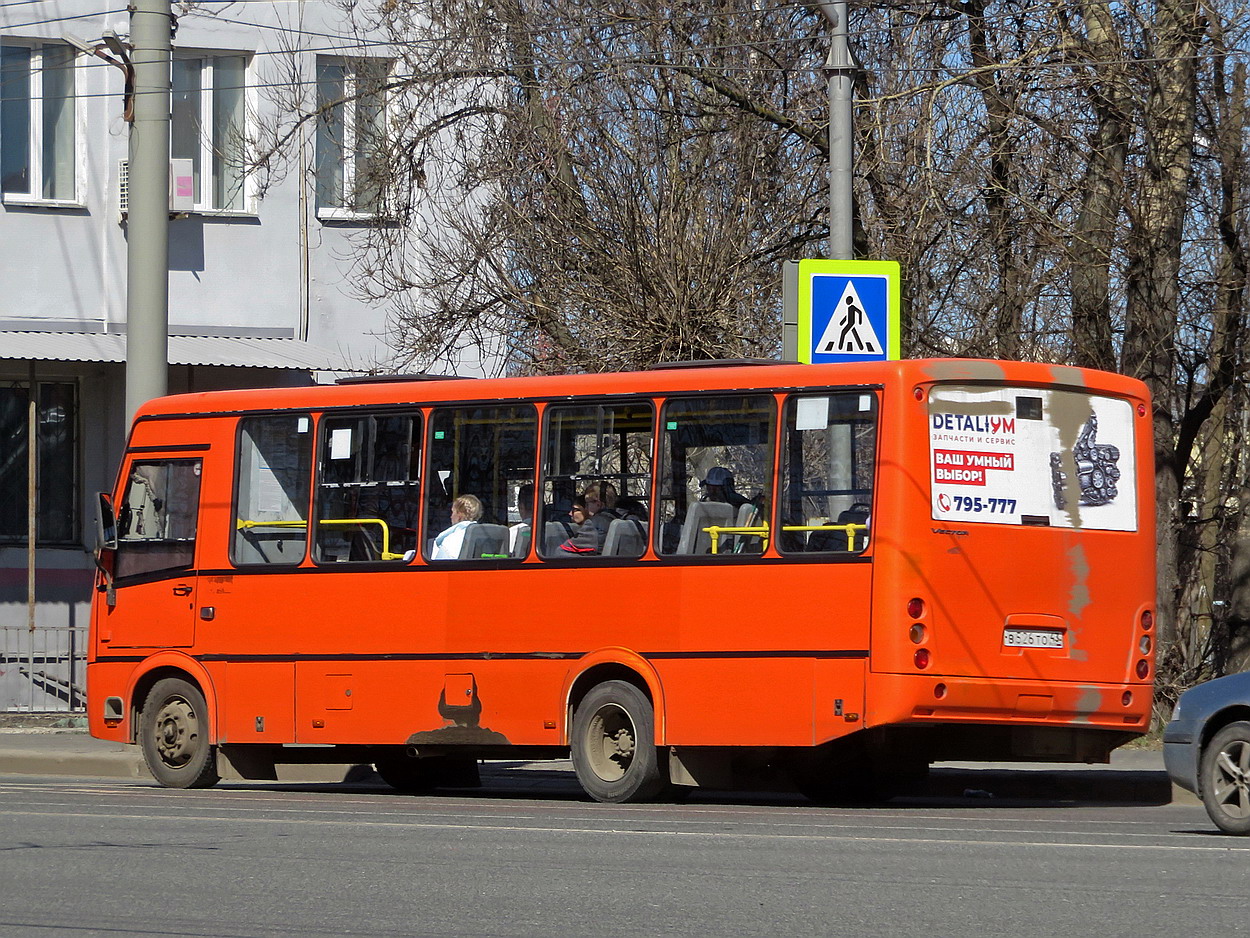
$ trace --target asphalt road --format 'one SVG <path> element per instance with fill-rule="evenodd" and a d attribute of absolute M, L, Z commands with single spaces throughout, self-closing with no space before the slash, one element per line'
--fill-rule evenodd
<path fill-rule="evenodd" d="M 1238 934 L 1247 929 L 1250 840 L 1215 835 L 1200 806 L 1099 806 L 932 799 L 879 808 L 819 808 L 788 800 L 692 800 L 682 804 L 607 807 L 557 791 L 519 790 L 412 797 L 359 785 L 231 786 L 196 792 L 162 790 L 143 780 L 79 780 L 9 776 L 0 779 L 0 935 L 284 936 L 393 935 L 569 936 L 716 935 L 994 936 Z"/>

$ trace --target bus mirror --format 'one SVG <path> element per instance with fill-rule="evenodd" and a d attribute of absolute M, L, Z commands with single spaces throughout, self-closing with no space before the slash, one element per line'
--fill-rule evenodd
<path fill-rule="evenodd" d="M 98 506 L 96 522 L 97 547 L 101 549 L 117 550 L 118 544 L 115 516 L 111 497 L 107 492 L 98 494 Z"/>

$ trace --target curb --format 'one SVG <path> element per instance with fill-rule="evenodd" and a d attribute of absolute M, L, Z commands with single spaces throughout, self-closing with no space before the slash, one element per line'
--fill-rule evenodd
<path fill-rule="evenodd" d="M 0 774 L 40 775 L 119 778 L 141 778 L 148 775 L 141 756 L 137 753 L 115 752 L 71 752 L 67 751 L 33 752 L 22 749 L 7 749 L 0 745 Z"/>

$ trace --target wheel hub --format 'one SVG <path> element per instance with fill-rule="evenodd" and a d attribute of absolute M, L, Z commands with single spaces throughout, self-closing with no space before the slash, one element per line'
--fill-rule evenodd
<path fill-rule="evenodd" d="M 1228 746 L 1220 753 L 1216 763 L 1218 777 L 1216 781 L 1216 794 L 1225 811 L 1232 817 L 1241 818 L 1250 817 L 1250 744 L 1238 742 Z"/>
<path fill-rule="evenodd" d="M 172 767 L 179 767 L 187 763 L 192 756 L 198 740 L 198 719 L 189 704 L 183 700 L 170 700 L 162 707 L 155 722 L 155 733 L 156 747 L 162 761 Z"/>
<path fill-rule="evenodd" d="M 634 726 L 628 714 L 619 707 L 609 705 L 600 709 L 590 721 L 587 730 L 587 745 L 588 760 L 593 771 L 605 781 L 616 781 L 625 776 L 632 762 L 636 747 Z"/>

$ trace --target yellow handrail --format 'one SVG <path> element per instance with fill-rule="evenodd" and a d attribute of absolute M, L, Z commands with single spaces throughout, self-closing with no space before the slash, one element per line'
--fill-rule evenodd
<path fill-rule="evenodd" d="M 869 528 L 867 524 L 857 523 L 842 524 L 808 525 L 783 526 L 782 531 L 824 531 L 829 530 L 846 532 L 847 537 L 847 551 L 854 551 L 854 536 L 857 531 L 867 532 Z"/>
<path fill-rule="evenodd" d="M 403 560 L 404 554 L 390 553 L 390 535 L 389 526 L 385 520 L 376 518 L 356 518 L 354 519 L 320 519 L 317 524 L 331 526 L 359 526 L 371 524 L 381 526 L 382 546 L 380 553 L 380 560 Z M 261 521 L 238 519 L 237 526 L 239 530 L 255 528 L 285 528 L 290 527 L 307 528 L 309 522 L 303 521 Z"/>
<path fill-rule="evenodd" d="M 714 525 L 702 529 L 711 536 L 711 554 L 718 554 L 719 539 L 722 534 L 728 535 L 737 534 L 762 537 L 762 549 L 766 549 L 768 541 L 769 529 L 767 525 L 751 526 L 719 526 Z"/>
<path fill-rule="evenodd" d="M 711 554 L 718 554 L 719 539 L 722 534 L 727 535 L 737 534 L 762 537 L 762 547 L 767 548 L 769 527 L 764 526 L 711 526 L 702 529 L 711 536 Z M 868 525 L 856 523 L 846 524 L 802 525 L 783 525 L 781 530 L 786 532 L 801 531 L 844 531 L 847 536 L 847 551 L 854 551 L 854 535 L 859 531 L 868 532 Z"/>

